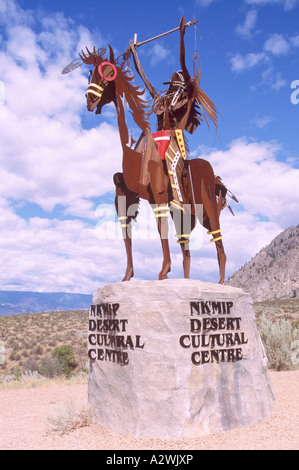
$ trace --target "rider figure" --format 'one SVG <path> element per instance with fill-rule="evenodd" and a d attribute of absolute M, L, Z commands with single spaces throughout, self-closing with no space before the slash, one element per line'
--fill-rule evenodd
<path fill-rule="evenodd" d="M 185 64 L 185 47 L 184 43 L 185 25 L 185 18 L 183 17 L 180 23 L 180 58 L 181 70 L 173 74 L 170 82 L 162 83 L 170 85 L 165 93 L 158 93 L 148 80 L 139 61 L 135 46 L 130 41 L 130 48 L 133 55 L 136 69 L 144 82 L 153 99 L 153 110 L 157 117 L 158 131 L 152 135 L 156 141 L 161 158 L 165 158 L 165 153 L 167 150 L 167 142 L 174 151 L 179 150 L 176 154 L 172 154 L 166 159 L 166 163 L 174 198 L 175 205 L 181 209 L 183 208 L 183 189 L 180 185 L 180 179 L 173 170 L 174 166 L 173 160 L 175 160 L 177 171 L 181 171 L 184 165 L 184 160 L 186 157 L 186 152 L 183 132 L 186 131 L 191 134 L 194 132 L 202 120 L 199 106 L 202 111 L 206 111 L 215 124 L 217 125 L 217 121 L 216 110 L 214 105 L 199 87 L 200 77 L 198 73 L 196 80 L 191 78 Z M 170 145 L 175 141 L 176 145 Z M 161 141 L 163 144 L 161 152 Z"/>

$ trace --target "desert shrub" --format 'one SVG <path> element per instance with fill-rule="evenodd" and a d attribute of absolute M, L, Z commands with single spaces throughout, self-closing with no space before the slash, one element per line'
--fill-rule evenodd
<path fill-rule="evenodd" d="M 38 371 L 39 369 L 39 365 L 37 361 L 34 358 L 30 357 L 23 363 L 23 372 L 27 371 L 30 372 Z"/>
<path fill-rule="evenodd" d="M 260 319 L 259 324 L 259 330 L 265 349 L 269 364 L 269 368 L 279 371 L 286 370 L 291 370 L 295 368 L 295 365 L 292 361 L 292 342 L 299 338 L 298 329 L 292 327 L 291 323 L 283 319 L 279 322 L 273 322 L 270 320 L 263 314 Z"/>
<path fill-rule="evenodd" d="M 16 359 L 16 352 L 12 351 L 9 356 L 9 358 L 11 361 L 15 361 Z"/>
<path fill-rule="evenodd" d="M 38 372 L 43 376 L 50 378 L 52 378 L 63 374 L 62 368 L 57 357 L 54 357 L 50 354 L 48 354 L 44 356 L 40 362 Z"/>
<path fill-rule="evenodd" d="M 40 345 L 34 345 L 34 346 L 30 348 L 28 352 L 30 357 L 33 357 L 37 358 L 37 356 L 42 356 L 43 354 L 43 347 Z"/>
<path fill-rule="evenodd" d="M 63 374 L 67 375 L 65 376 L 70 376 L 70 375 L 76 367 L 77 365 L 75 358 L 74 350 L 72 346 L 68 345 L 63 345 L 55 347 L 52 351 L 50 355 L 54 358 L 58 358 L 57 359 L 59 363 Z"/>

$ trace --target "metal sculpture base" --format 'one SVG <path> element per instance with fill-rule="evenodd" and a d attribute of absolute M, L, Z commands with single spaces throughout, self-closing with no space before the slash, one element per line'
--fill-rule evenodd
<path fill-rule="evenodd" d="M 95 292 L 90 310 L 88 340 L 88 353 L 90 360 L 88 395 L 90 408 L 95 421 L 104 427 L 121 434 L 144 438 L 155 438 L 172 439 L 194 437 L 259 423 L 270 416 L 274 395 L 269 376 L 264 349 L 257 329 L 250 296 L 239 289 L 226 286 L 185 279 L 158 281 L 134 281 L 104 286 Z"/>

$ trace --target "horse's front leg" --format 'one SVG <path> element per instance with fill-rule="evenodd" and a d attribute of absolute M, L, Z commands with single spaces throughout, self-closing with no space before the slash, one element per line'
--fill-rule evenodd
<path fill-rule="evenodd" d="M 171 271 L 171 261 L 169 245 L 168 234 L 169 229 L 168 224 L 168 214 L 169 208 L 164 203 L 163 205 L 157 206 L 154 210 L 157 221 L 157 225 L 160 237 L 162 247 L 163 255 L 163 261 L 161 270 L 158 277 L 158 280 L 162 280 L 168 278 L 167 274 Z"/>
<path fill-rule="evenodd" d="M 191 256 L 189 246 L 189 240 L 179 240 L 179 242 L 181 245 L 181 249 L 183 257 L 183 264 L 184 278 L 189 280 L 190 276 L 191 260 Z"/>
<path fill-rule="evenodd" d="M 125 245 L 127 261 L 127 263 L 125 275 L 122 281 L 129 281 L 134 275 L 133 263 L 132 248 L 132 235 L 131 220 L 137 216 L 139 199 L 138 195 L 129 191 L 124 182 L 123 176 L 120 172 L 113 176 L 116 189 L 115 205 L 119 220 Z"/>
<path fill-rule="evenodd" d="M 168 279 L 168 278 L 167 274 L 171 271 L 171 261 L 169 247 L 168 240 L 162 239 L 161 240 L 162 247 L 163 253 L 163 261 L 162 268 L 159 274 L 158 279 L 159 280 Z"/>
<path fill-rule="evenodd" d="M 123 230 L 123 236 L 125 244 L 126 253 L 127 259 L 127 265 L 125 274 L 123 280 L 122 278 L 122 282 L 127 281 L 129 281 L 134 275 L 133 263 L 132 250 L 132 241 L 130 236 L 128 233 L 127 228 Z"/>

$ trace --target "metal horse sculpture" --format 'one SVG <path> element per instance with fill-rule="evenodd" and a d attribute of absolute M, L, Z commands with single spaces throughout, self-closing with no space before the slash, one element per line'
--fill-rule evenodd
<path fill-rule="evenodd" d="M 88 112 L 96 109 L 96 114 L 100 114 L 103 106 L 108 103 L 113 102 L 116 108 L 123 155 L 123 172 L 114 174 L 116 192 L 115 205 L 122 229 L 127 255 L 127 267 L 123 281 L 129 281 L 134 274 L 132 253 L 131 220 L 136 218 L 138 210 L 130 211 L 130 207 L 137 207 L 140 198 L 147 200 L 152 206 L 156 218 L 163 251 L 163 263 L 158 279 L 166 279 L 171 267 L 171 262 L 168 238 L 168 216 L 170 212 L 174 222 L 183 257 L 184 277 L 189 278 L 190 262 L 189 237 L 196 224 L 197 214 L 196 205 L 203 205 L 203 219 L 200 221 L 212 236 L 216 246 L 220 276 L 219 283 L 224 283 L 226 258 L 223 245 L 219 220 L 221 210 L 225 207 L 227 190 L 220 178 L 215 176 L 211 165 L 203 159 L 186 160 L 186 151 L 183 131 L 193 132 L 199 124 L 205 111 L 216 125 L 217 123 L 216 111 L 213 104 L 199 87 L 198 78 L 192 80 L 185 66 L 184 55 L 184 34 L 185 30 L 183 17 L 180 26 L 181 35 L 180 48 L 180 57 L 182 70 L 173 76 L 164 100 L 155 91 L 146 79 L 140 66 L 136 52 L 131 44 L 126 57 L 132 52 L 137 70 L 142 77 L 154 99 L 155 109 L 158 119 L 158 133 L 152 135 L 147 113 L 147 102 L 142 99 L 143 91 L 132 84 L 133 77 L 125 70 L 126 61 L 119 65 L 110 46 L 110 56 L 109 61 L 94 51 L 80 54 L 82 61 L 93 66 L 86 95 Z M 127 128 L 123 98 L 128 102 L 134 120 L 143 133 L 134 147 Z M 189 229 L 187 233 L 183 220 L 187 212 L 189 216 Z M 160 144 L 166 141 L 166 146 L 163 151 Z"/>

